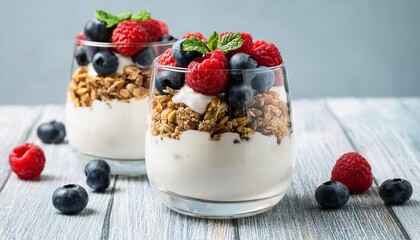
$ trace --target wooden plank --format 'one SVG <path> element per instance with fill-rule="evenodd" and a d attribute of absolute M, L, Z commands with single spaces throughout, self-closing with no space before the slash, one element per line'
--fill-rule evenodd
<path fill-rule="evenodd" d="M 146 176 L 140 177 L 119 177 L 116 183 L 112 212 L 110 220 L 109 239 L 208 239 L 235 239 L 235 228 L 231 220 L 209 220 L 189 217 L 181 215 L 166 208 L 155 196 L 150 186 Z"/>
<path fill-rule="evenodd" d="M 293 102 L 293 111 L 294 129 L 298 151 L 296 168 L 291 187 L 282 201 L 269 212 L 253 217 L 238 220 L 239 224 L 239 234 L 241 239 L 404 239 L 405 237 L 398 224 L 382 202 L 378 195 L 376 187 L 370 189 L 367 193 L 351 196 L 348 203 L 342 209 L 332 210 L 325 210 L 318 207 L 314 197 L 314 192 L 317 186 L 329 179 L 332 168 L 337 158 L 344 153 L 354 150 L 340 126 L 328 110 L 324 101 L 311 100 Z"/>
<path fill-rule="evenodd" d="M 409 180 L 413 186 L 414 192 L 410 201 L 401 206 L 395 206 L 389 207 L 390 211 L 394 213 L 405 230 L 411 239 L 420 239 L 420 232 L 419 228 L 420 220 L 420 192 L 416 191 L 420 186 L 420 180 L 419 176 L 420 170 L 420 99 L 405 99 L 401 101 L 394 99 L 368 99 L 364 101 L 358 101 L 350 99 L 332 100 L 327 103 L 333 113 L 344 128 L 355 148 L 365 156 L 371 163 L 375 179 L 378 185 L 387 179 L 399 177 Z"/>
<path fill-rule="evenodd" d="M 10 170 L 8 162 L 8 156 L 10 152 L 15 146 L 25 142 L 29 132 L 40 115 L 41 113 L 41 108 L 37 107 L 14 106 L 10 106 L 0 105 L 0 150 L 0 192 L 2 188 L 10 173 Z"/>
<path fill-rule="evenodd" d="M 0 194 L 0 235 L 2 239 L 98 239 L 101 237 L 103 224 L 111 195 L 109 192 L 101 194 L 91 192 L 86 185 L 83 167 L 78 162 L 73 153 L 67 144 L 49 145 L 43 144 L 37 139 L 35 127 L 30 134 L 28 141 L 34 142 L 42 147 L 45 153 L 47 160 L 45 168 L 39 180 L 25 181 L 18 179 L 16 175 L 12 174 Z M 51 197 L 53 192 L 56 188 L 69 183 L 76 183 L 85 187 L 89 194 L 90 199 L 87 208 L 79 214 L 70 216 L 61 214 L 54 208 L 51 202 Z M 64 110 L 63 106 L 48 106 L 43 109 L 43 114 L 35 126 L 41 123 L 53 120 L 63 121 Z M 10 117 L 8 121 L 13 121 Z"/>

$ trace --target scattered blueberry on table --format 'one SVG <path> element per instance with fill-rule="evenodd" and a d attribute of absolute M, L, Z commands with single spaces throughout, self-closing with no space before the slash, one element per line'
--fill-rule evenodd
<path fill-rule="evenodd" d="M 85 209 L 88 203 L 89 199 L 88 194 L 85 189 L 81 186 L 77 184 L 68 184 L 61 187 L 57 188 L 54 192 L 52 196 L 52 202 L 55 208 L 64 214 L 75 214 L 80 212 Z"/>

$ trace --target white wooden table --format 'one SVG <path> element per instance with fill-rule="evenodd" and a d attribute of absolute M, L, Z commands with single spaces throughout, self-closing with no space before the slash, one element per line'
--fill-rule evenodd
<path fill-rule="evenodd" d="M 90 192 L 90 199 L 87 209 L 77 215 L 69 216 L 58 213 L 51 204 L 52 192 L 58 187 L 68 183 L 79 183 L 87 189 L 83 169 L 66 143 L 55 145 L 42 144 L 36 136 L 36 129 L 39 124 L 54 119 L 64 121 L 64 106 L 0 106 L 0 239 L 420 239 L 420 98 L 399 99 L 336 99 L 302 100 L 293 102 L 293 117 L 298 149 L 296 169 L 290 189 L 282 201 L 270 211 L 254 217 L 235 220 L 210 220 L 187 217 L 169 210 L 153 195 L 146 176 L 138 177 L 114 176 L 110 190 L 103 194 Z M 324 210 L 319 208 L 314 198 L 314 191 L 317 186 L 328 179 L 333 165 L 339 156 L 347 151 L 359 151 L 371 163 L 375 181 L 373 187 L 366 193 L 352 196 L 344 208 L 337 210 Z M 33 181 L 22 181 L 8 169 L 8 154 L 13 147 L 24 142 L 34 142 L 44 149 L 47 159 L 47 163 L 40 179 Z M 414 192 L 411 200 L 402 206 L 385 206 L 378 194 L 378 187 L 384 180 L 395 177 L 405 178 L 413 184 Z"/>

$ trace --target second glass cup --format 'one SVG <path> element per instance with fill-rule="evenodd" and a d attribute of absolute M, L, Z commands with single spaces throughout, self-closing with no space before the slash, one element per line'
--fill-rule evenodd
<path fill-rule="evenodd" d="M 66 127 L 69 143 L 84 163 L 95 158 L 105 159 L 110 164 L 112 173 L 117 174 L 133 175 L 145 173 L 145 167 L 144 160 L 145 156 L 144 143 L 147 109 L 153 59 L 164 52 L 168 48 L 172 46 L 173 41 L 163 42 L 155 42 L 132 44 L 117 44 L 87 41 L 76 39 L 75 56 L 72 67 L 72 76 L 69 84 L 66 105 Z M 118 54 L 115 49 L 138 52 L 129 57 Z"/>

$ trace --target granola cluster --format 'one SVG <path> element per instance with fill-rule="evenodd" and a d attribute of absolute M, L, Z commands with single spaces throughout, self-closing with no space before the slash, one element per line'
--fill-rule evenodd
<path fill-rule="evenodd" d="M 182 132 L 189 130 L 196 130 L 210 133 L 211 140 L 220 140 L 221 134 L 228 132 L 236 132 L 240 134 L 241 139 L 247 139 L 256 132 L 269 136 L 274 134 L 277 138 L 277 143 L 280 144 L 282 138 L 290 132 L 291 128 L 287 103 L 280 100 L 279 94 L 273 91 L 269 91 L 255 95 L 249 108 L 242 110 L 237 109 L 231 110 L 228 104 L 222 97 L 218 96 L 213 97 L 204 114 L 199 114 L 184 104 L 180 103 L 174 103 L 172 100 L 172 95 L 154 95 L 152 105 L 152 115 L 151 132 L 153 136 L 168 137 L 168 138 L 179 139 Z"/>
<path fill-rule="evenodd" d="M 77 107 L 91 107 L 94 100 L 98 100 L 108 102 L 113 99 L 121 101 L 128 101 L 133 98 L 138 99 L 142 99 L 148 96 L 149 90 L 149 86 L 151 75 L 151 68 L 140 68 L 133 65 L 129 65 L 124 68 L 122 75 L 113 74 L 105 77 L 99 76 L 89 76 L 87 67 L 81 67 L 76 70 L 72 77 L 69 87 L 69 93 L 72 100 Z"/>

